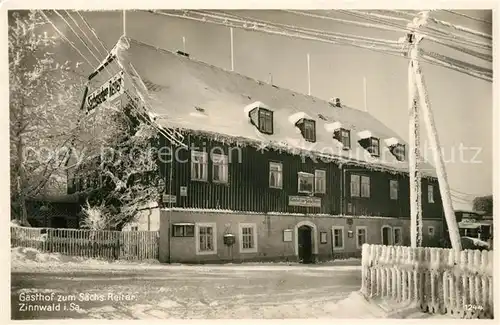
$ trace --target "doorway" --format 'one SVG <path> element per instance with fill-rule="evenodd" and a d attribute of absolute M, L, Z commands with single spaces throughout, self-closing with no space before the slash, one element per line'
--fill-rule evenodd
<path fill-rule="evenodd" d="M 312 263 L 312 227 L 305 225 L 298 228 L 298 253 L 299 259 L 302 263 L 307 264 Z"/>
<path fill-rule="evenodd" d="M 382 245 L 391 245 L 391 227 L 387 226 L 383 226 L 382 229 Z"/>

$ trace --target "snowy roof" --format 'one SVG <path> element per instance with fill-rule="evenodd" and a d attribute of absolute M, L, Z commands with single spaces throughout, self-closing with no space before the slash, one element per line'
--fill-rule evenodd
<path fill-rule="evenodd" d="M 398 137 L 394 132 L 367 112 L 348 107 L 333 107 L 328 101 L 281 88 L 232 72 L 158 48 L 127 37 L 122 37 L 115 47 L 119 65 L 124 69 L 139 96 L 147 102 L 146 107 L 153 110 L 158 117 L 156 121 L 161 126 L 195 131 L 234 141 L 284 146 L 296 153 L 304 151 L 373 168 L 381 168 L 396 171 L 408 172 L 408 161 L 399 162 L 392 154 L 387 146 L 380 146 L 380 157 L 372 157 L 358 142 L 360 138 L 357 133 L 368 129 L 381 138 Z M 320 114 L 326 118 L 326 123 L 338 122 L 342 127 L 351 130 L 351 150 L 344 150 L 341 144 L 333 139 L 333 132 L 321 127 L 316 128 L 316 143 L 305 142 L 294 126 L 289 123 L 288 118 L 298 110 L 308 116 L 316 117 Z M 270 135 L 260 133 L 243 112 L 258 103 L 273 109 L 274 132 Z M 435 169 L 427 164 L 422 171 L 423 176 L 435 176 Z M 192 113 L 196 112 L 195 107 L 202 108 L 204 112 L 204 118 Z M 154 85 L 154 90 L 148 90 L 145 84 Z"/>
<path fill-rule="evenodd" d="M 325 130 L 330 133 L 333 133 L 334 131 L 339 129 L 342 128 L 342 124 L 339 122 L 335 122 L 333 123 L 325 123 L 324 126 Z"/>
<path fill-rule="evenodd" d="M 385 142 L 387 146 L 393 146 L 401 143 L 401 142 L 398 138 L 394 137 L 390 137 L 392 138 L 385 139 L 384 142 Z"/>
<path fill-rule="evenodd" d="M 293 125 L 294 125 L 299 121 L 303 119 L 308 119 L 313 120 L 307 113 L 303 112 L 298 112 L 289 116 L 289 122 Z"/>

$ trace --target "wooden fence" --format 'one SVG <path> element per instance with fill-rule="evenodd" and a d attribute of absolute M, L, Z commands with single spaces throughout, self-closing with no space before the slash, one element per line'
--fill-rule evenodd
<path fill-rule="evenodd" d="M 364 244 L 362 251 L 362 293 L 368 298 L 377 298 L 392 299 L 399 302 L 416 302 L 423 311 L 432 313 L 449 314 L 463 318 L 493 318 L 493 251 L 466 250 L 457 252 L 451 249 L 431 248 L 416 248 L 397 246 L 385 246 Z"/>
<path fill-rule="evenodd" d="M 73 229 L 36 228 L 20 227 L 11 227 L 11 245 L 15 247 L 24 247 L 35 248 L 45 252 L 55 252 L 67 255 L 94 258 L 100 258 L 112 260 L 122 259 L 131 260 L 157 260 L 159 249 L 159 232 L 155 231 L 136 231 L 132 232 L 110 231 L 100 231 Z"/>

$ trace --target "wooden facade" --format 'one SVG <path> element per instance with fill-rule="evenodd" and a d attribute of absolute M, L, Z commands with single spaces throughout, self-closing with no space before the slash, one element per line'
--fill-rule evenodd
<path fill-rule="evenodd" d="M 226 210 L 263 213 L 289 213 L 312 214 L 378 216 L 410 218 L 409 185 L 409 174 L 376 170 L 345 163 L 318 159 L 315 161 L 311 158 L 273 150 L 264 150 L 251 146 L 238 147 L 221 141 L 212 140 L 210 136 L 197 135 L 186 133 L 185 141 L 193 149 L 210 153 L 222 153 L 228 156 L 228 182 L 222 183 L 213 181 L 213 161 L 208 158 L 207 181 L 191 180 L 191 149 L 170 147 L 164 140 L 162 145 L 167 146 L 172 154 L 161 165 L 160 171 L 166 180 L 166 193 L 175 196 L 175 200 L 162 202 L 164 207 Z M 422 209 L 424 218 L 439 218 L 443 216 L 443 212 L 437 179 L 423 178 L 422 183 Z M 303 194 L 298 192 L 298 172 L 314 173 L 316 169 L 326 171 L 326 193 Z M 352 174 L 369 177 L 370 181 L 369 197 L 351 197 L 350 180 Z M 278 162 L 282 164 L 282 188 L 270 188 L 269 183 L 269 162 Z M 322 203 L 318 206 L 297 206 L 288 204 L 290 197 L 310 197 L 320 199 Z M 397 200 L 390 197 L 390 180 L 398 180 Z M 427 189 L 429 184 L 434 184 L 434 203 L 429 203 Z"/>

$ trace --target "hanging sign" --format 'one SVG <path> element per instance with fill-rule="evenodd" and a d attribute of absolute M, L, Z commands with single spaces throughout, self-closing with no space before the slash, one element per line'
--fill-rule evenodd
<path fill-rule="evenodd" d="M 124 81 L 124 72 L 120 71 L 115 75 L 107 81 L 100 87 L 87 96 L 86 101 L 87 107 L 87 111 L 91 111 L 97 107 L 101 104 L 107 101 L 111 101 L 115 99 L 119 96 L 124 93 L 125 88 Z"/>

